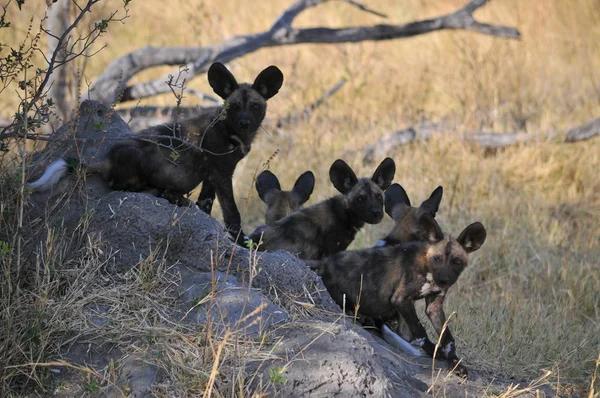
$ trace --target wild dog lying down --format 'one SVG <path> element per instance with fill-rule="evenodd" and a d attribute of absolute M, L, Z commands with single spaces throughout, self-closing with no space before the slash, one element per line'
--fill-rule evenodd
<path fill-rule="evenodd" d="M 338 159 L 332 165 L 329 172 L 332 183 L 341 194 L 314 205 L 300 210 L 270 225 L 258 227 L 249 237 L 256 243 L 262 242 L 258 250 L 273 251 L 282 249 L 297 254 L 303 259 L 318 259 L 345 250 L 354 239 L 356 234 L 365 223 L 374 224 L 381 222 L 383 215 L 383 191 L 390 185 L 395 173 L 395 162 L 390 158 L 386 158 L 378 167 L 371 178 L 357 178 L 353 170 L 342 160 Z"/>
<path fill-rule="evenodd" d="M 201 209 L 210 214 L 216 193 L 222 206 L 225 225 L 234 237 L 241 232 L 241 218 L 234 199 L 232 178 L 236 165 L 250 150 L 258 129 L 266 114 L 267 100 L 277 94 L 283 82 L 283 75 L 277 67 L 269 66 L 258 75 L 252 85 L 238 82 L 222 63 L 214 63 L 208 70 L 208 80 L 215 93 L 225 100 L 225 104 L 194 117 L 169 126 L 159 126 L 140 132 L 139 135 L 156 135 L 161 137 L 148 139 L 136 138 L 116 143 L 102 161 L 84 166 L 88 173 L 99 173 L 114 190 L 140 191 L 149 190 L 178 204 L 189 203 L 182 197 L 203 182 L 202 189 L 197 202 Z M 69 170 L 67 161 L 62 159 L 51 164 L 40 179 L 29 184 L 30 188 L 40 191 L 48 190 L 60 180 Z M 183 140 L 189 141 L 201 150 L 187 144 Z"/>
<path fill-rule="evenodd" d="M 398 184 L 393 184 L 385 191 L 385 211 L 395 222 L 394 226 L 385 238 L 377 242 L 377 246 L 384 246 L 404 243 L 412 241 L 423 241 L 429 239 L 420 228 L 419 220 L 422 214 L 428 213 L 433 217 L 435 217 L 441 201 L 443 193 L 443 189 L 440 185 L 434 190 L 428 199 L 423 202 L 419 207 L 413 207 L 403 187 Z"/>
<path fill-rule="evenodd" d="M 385 321 L 395 318 L 399 314 L 405 319 L 414 337 L 412 344 L 422 348 L 429 356 L 433 357 L 435 344 L 429 340 L 425 329 L 420 322 L 415 309 L 414 301 L 425 298 L 426 302 L 426 313 L 439 335 L 446 319 L 443 308 L 443 304 L 447 291 L 457 280 L 461 272 L 467 267 L 468 254 L 479 249 L 486 239 L 486 231 L 482 224 L 477 222 L 466 227 L 457 238 L 444 235 L 431 215 L 427 213 L 419 218 L 423 228 L 429 231 L 435 242 L 415 242 L 339 253 L 319 261 L 307 261 L 308 266 L 322 277 L 324 283 L 332 297 L 341 307 L 351 311 L 357 309 L 358 314 L 373 318 L 381 327 Z M 442 336 L 438 357 L 447 360 L 450 367 L 455 369 L 461 376 L 466 377 L 468 373 L 456 354 L 455 341 L 450 331 L 447 327 Z"/>
<path fill-rule="evenodd" d="M 282 191 L 279 181 L 275 175 L 267 169 L 257 177 L 256 186 L 259 196 L 267 205 L 265 217 L 265 224 L 269 225 L 282 218 L 286 217 L 299 209 L 310 197 L 313 191 L 315 183 L 315 179 L 314 175 L 311 171 L 307 171 L 300 176 L 296 181 L 291 191 Z"/>

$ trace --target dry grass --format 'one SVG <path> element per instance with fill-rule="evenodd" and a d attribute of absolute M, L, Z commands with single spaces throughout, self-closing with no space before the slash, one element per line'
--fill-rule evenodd
<path fill-rule="evenodd" d="M 199 326 L 185 319 L 174 285 L 182 283 L 164 258 L 168 243 L 161 245 L 128 271 L 117 274 L 105 272 L 114 254 L 97 235 L 87 235 L 86 223 L 82 222 L 73 234 L 65 234 L 61 228 L 48 226 L 48 238 L 37 254 L 23 261 L 20 283 L 7 284 L 6 276 L 14 274 L 14 250 L 10 249 L 0 254 L 0 270 L 4 278 L 0 285 L 2 289 L 0 338 L 3 354 L 0 363 L 0 396 L 39 396 L 42 392 L 60 397 L 94 397 L 115 389 L 126 397 L 133 387 L 118 377 L 119 370 L 132 360 L 150 364 L 162 374 L 162 383 L 152 389 L 156 397 L 213 396 L 250 396 L 244 364 L 247 358 L 265 360 L 270 358 L 269 349 L 264 347 L 271 342 L 266 332 L 256 338 L 246 335 L 245 328 L 260 320 L 263 307 L 259 307 L 229 328 L 218 327 L 222 322 L 218 316 Z M 209 313 L 218 311 L 213 297 L 222 289 L 214 285 L 197 302 Z M 3 181 L 2 203 L 8 203 L 9 184 Z M 76 362 L 54 359 L 66 354 L 74 356 Z M 15 231 L 2 231 L 0 241 Z M 15 225 L 6 216 L 3 225 Z M 231 267 L 214 263 L 213 269 Z M 265 380 L 263 388 L 270 387 L 270 381 Z M 94 363 L 100 359 L 99 365 L 84 365 L 89 362 Z M 18 292 L 5 290 L 10 287 L 17 288 Z M 218 252 L 214 258 L 222 258 Z M 31 237 L 29 230 L 25 237 Z"/>
<path fill-rule="evenodd" d="M 284 72 L 286 80 L 280 94 L 270 101 L 269 117 L 282 116 L 312 101 L 340 78 L 349 79 L 344 89 L 315 113 L 314 118 L 279 135 L 260 134 L 249 157 L 240 164 L 234 180 L 239 206 L 245 218 L 247 233 L 262 221 L 264 208 L 252 186 L 255 172 L 277 149 L 280 153 L 269 163 L 284 187 L 290 187 L 298 175 L 309 168 L 318 178 L 311 204 L 335 193 L 327 179 L 329 165 L 341 156 L 361 175 L 371 175 L 376 165 L 362 165 L 360 155 L 351 155 L 387 132 L 424 120 L 459 119 L 454 132 L 427 142 L 408 145 L 389 154 L 397 163 L 396 181 L 403 185 L 414 202 L 422 200 L 439 184 L 446 189 L 438 218 L 445 230 L 456 233 L 477 219 L 488 228 L 488 239 L 448 298 L 447 310 L 458 312 L 451 325 L 467 365 L 534 379 L 550 370 L 557 385 L 590 386 L 600 348 L 600 188 L 598 139 L 576 144 L 561 144 L 565 129 L 600 115 L 600 8 L 595 0 L 547 0 L 541 1 L 495 0 L 476 14 L 482 20 L 518 26 L 524 38 L 514 43 L 463 32 L 437 33 L 407 40 L 334 46 L 306 45 L 262 50 L 230 63 L 235 75 L 246 82 L 265 66 L 276 63 Z M 132 16 L 125 24 L 112 29 L 106 38 L 107 48 L 88 62 L 86 74 L 92 80 L 113 58 L 145 45 L 207 45 L 233 35 L 264 30 L 287 4 L 288 0 L 272 0 L 245 7 L 235 0 L 173 1 L 166 8 L 161 1 L 150 0 L 131 4 Z M 463 134 L 479 130 L 540 132 L 540 142 L 488 154 L 457 139 Z M 437 15 L 458 8 L 464 1 L 384 0 L 370 5 L 389 14 L 391 21 L 400 22 Z M 297 26 L 371 24 L 380 22 L 376 17 L 365 15 L 337 1 L 300 16 Z M 213 359 L 175 351 L 194 336 L 180 332 L 159 343 L 169 355 L 165 360 L 182 377 L 194 366 L 178 367 L 188 354 L 206 366 Z M 392 224 L 389 218 L 380 225 L 365 228 L 352 247 L 366 247 L 384 235 Z M 14 111 L 15 99 L 7 92 L 0 99 L 0 116 L 9 117 Z M 46 317 L 57 312 L 33 296 L 28 305 Z M 12 42 L 26 29 L 26 23 L 17 23 L 2 41 Z M 158 68 L 139 75 L 140 80 L 163 75 L 172 69 Z M 172 96 L 167 95 L 141 102 L 145 104 L 172 104 Z M 189 85 L 210 92 L 203 77 Z M 117 7 L 116 0 L 107 4 L 105 12 Z M 204 391 L 205 382 L 188 391 Z M 184 104 L 194 104 L 194 98 L 185 98 Z M 149 297 L 146 305 L 157 306 Z M 31 361 L 42 360 L 31 353 Z"/>

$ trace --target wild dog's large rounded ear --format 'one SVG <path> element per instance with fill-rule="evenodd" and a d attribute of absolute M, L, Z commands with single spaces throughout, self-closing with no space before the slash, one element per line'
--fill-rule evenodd
<path fill-rule="evenodd" d="M 300 205 L 304 204 L 310 197 L 314 189 L 315 181 L 314 174 L 310 171 L 305 171 L 296 181 L 292 191 L 294 193 L 297 195 L 300 201 Z"/>
<path fill-rule="evenodd" d="M 273 173 L 268 170 L 264 170 L 257 178 L 256 183 L 256 188 L 260 198 L 264 202 L 268 204 L 271 198 L 269 194 L 275 191 L 280 191 L 281 189 L 280 184 L 277 178 Z"/>
<path fill-rule="evenodd" d="M 343 194 L 347 194 L 356 184 L 358 180 L 353 170 L 343 160 L 337 159 L 332 165 L 329 172 L 331 181 L 336 189 Z"/>
<path fill-rule="evenodd" d="M 256 78 L 252 86 L 252 88 L 258 92 L 266 101 L 277 94 L 283 83 L 284 78 L 282 73 L 280 69 L 275 66 L 271 65 L 262 71 Z"/>
<path fill-rule="evenodd" d="M 473 252 L 479 249 L 486 239 L 487 234 L 486 230 L 483 225 L 479 222 L 475 222 L 466 227 L 461 233 L 457 239 L 457 242 L 464 248 L 467 253 Z"/>
<path fill-rule="evenodd" d="M 394 183 L 385 191 L 385 210 L 388 215 L 394 220 L 396 220 L 402 212 L 403 209 L 410 208 L 411 204 L 409 199 L 404 189 L 400 184 Z"/>
<path fill-rule="evenodd" d="M 442 186 L 438 186 L 432 193 L 429 198 L 422 203 L 419 208 L 419 214 L 428 213 L 435 217 L 437 212 L 439 211 L 439 206 L 442 199 L 443 194 L 443 190 Z"/>
<path fill-rule="evenodd" d="M 386 157 L 378 167 L 374 173 L 372 179 L 382 190 L 386 190 L 392 182 L 394 177 L 396 168 L 395 163 L 392 158 Z"/>
<path fill-rule="evenodd" d="M 216 94 L 223 99 L 225 99 L 235 90 L 239 87 L 238 83 L 232 73 L 221 63 L 216 62 L 211 65 L 208 71 L 208 80 L 210 85 L 213 89 Z"/>
<path fill-rule="evenodd" d="M 443 233 L 439 225 L 432 215 L 428 213 L 424 213 L 419 217 L 418 224 L 419 235 L 420 235 L 422 240 L 433 243 L 441 241 L 444 237 Z"/>

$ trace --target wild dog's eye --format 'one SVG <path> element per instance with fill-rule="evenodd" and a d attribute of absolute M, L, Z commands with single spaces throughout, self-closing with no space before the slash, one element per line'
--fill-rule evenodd
<path fill-rule="evenodd" d="M 452 264 L 458 266 L 463 266 L 463 261 L 460 259 L 459 258 L 455 258 L 454 260 L 453 258 Z"/>
<path fill-rule="evenodd" d="M 365 201 L 365 196 L 363 195 L 361 195 L 357 197 L 357 202 L 360 203 L 361 203 Z"/>
<path fill-rule="evenodd" d="M 375 196 L 378 201 L 382 200 L 383 198 L 381 194 L 379 193 L 378 192 Z"/>
<path fill-rule="evenodd" d="M 230 108 L 235 110 L 239 109 L 239 105 L 236 103 L 230 103 Z"/>
<path fill-rule="evenodd" d="M 436 255 L 434 256 L 433 256 L 432 260 L 436 263 L 441 263 L 443 259 L 441 255 Z"/>
<path fill-rule="evenodd" d="M 252 109 L 259 109 L 260 107 L 260 105 L 256 103 L 253 103 L 251 106 Z"/>

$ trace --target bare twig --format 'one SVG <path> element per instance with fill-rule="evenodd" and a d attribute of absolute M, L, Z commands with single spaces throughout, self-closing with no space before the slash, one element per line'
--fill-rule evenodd
<path fill-rule="evenodd" d="M 175 150 L 184 150 L 195 149 L 199 151 L 208 153 L 215 156 L 223 156 L 231 153 L 236 149 L 221 153 L 212 152 L 198 145 L 176 136 L 169 136 L 153 134 L 137 134 L 125 137 L 109 137 L 107 136 L 99 138 L 83 138 L 69 137 L 59 138 L 36 134 L 28 134 L 24 137 L 33 141 L 52 142 L 74 142 L 79 143 L 105 141 L 119 141 L 135 139 L 154 143 L 158 146 Z M 177 147 L 159 142 L 156 140 L 172 140 L 180 143 L 183 145 Z"/>
<path fill-rule="evenodd" d="M 372 9 L 356 1 L 352 0 L 340 0 L 347 3 L 352 6 L 356 7 L 361 10 L 365 12 L 370 13 L 379 17 L 385 18 L 389 17 L 385 14 Z"/>
<path fill-rule="evenodd" d="M 299 112 L 290 113 L 286 116 L 277 120 L 276 127 L 281 128 L 297 122 L 300 120 L 306 120 L 310 118 L 314 110 L 316 109 L 331 97 L 337 93 L 344 85 L 346 81 L 342 79 L 336 83 L 336 84 L 326 91 L 315 101 L 311 103 L 305 107 Z"/>
<path fill-rule="evenodd" d="M 473 12 L 487 3 L 487 0 L 474 0 L 456 12 L 431 19 L 423 20 L 402 25 L 381 24 L 372 26 L 362 26 L 336 29 L 323 27 L 297 29 L 292 27 L 292 23 L 298 15 L 329 0 L 298 0 L 288 7 L 276 20 L 268 31 L 242 36 L 233 37 L 213 46 L 199 47 L 146 47 L 127 54 L 112 62 L 98 79 L 91 94 L 92 98 L 108 103 L 121 102 L 144 98 L 170 91 L 164 77 L 150 81 L 127 85 L 133 76 L 146 69 L 161 65 L 187 65 L 187 80 L 205 72 L 213 61 L 227 62 L 265 47 L 283 46 L 304 43 L 348 43 L 375 40 L 373 41 L 406 38 L 445 29 L 469 30 L 488 35 L 513 39 L 517 39 L 521 36 L 518 30 L 504 26 L 479 23 L 473 17 Z M 383 15 L 365 7 L 353 0 L 343 0 L 348 3 L 372 14 Z M 121 91 L 123 95 L 119 98 Z"/>

